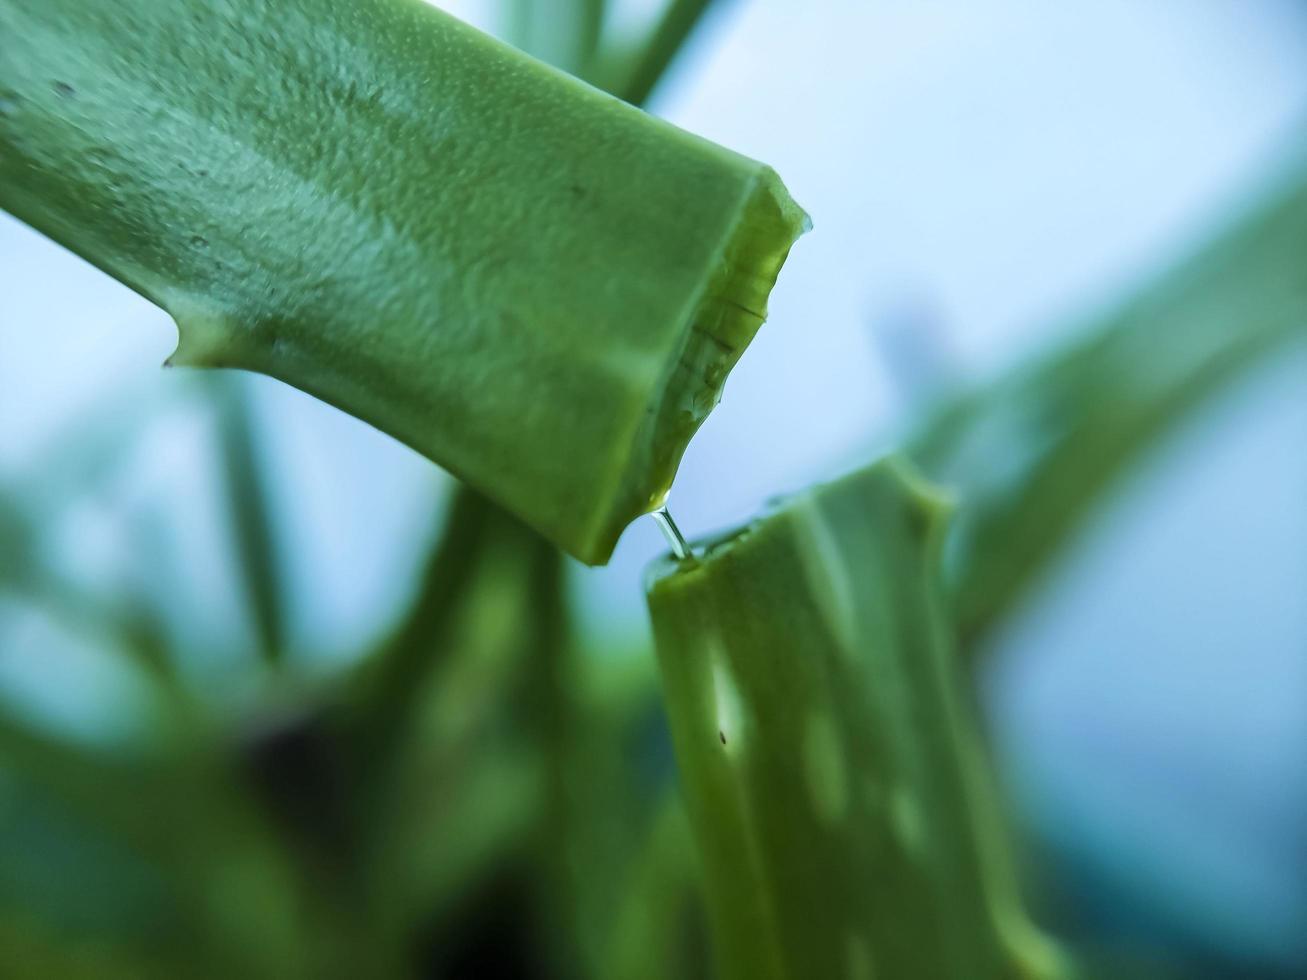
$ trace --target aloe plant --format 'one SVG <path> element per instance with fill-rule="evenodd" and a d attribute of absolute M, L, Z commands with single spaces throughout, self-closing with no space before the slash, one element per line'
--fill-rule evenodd
<path fill-rule="evenodd" d="M 525 56 L 417 0 L 301 1 L 291 5 L 135 2 L 100 8 L 73 1 L 7 0 L 0 8 L 0 34 L 25 41 L 0 50 L 0 205 L 164 307 L 179 323 L 180 342 L 171 364 L 258 370 L 317 395 L 421 450 L 587 563 L 605 562 L 624 526 L 664 498 L 688 440 L 715 404 L 726 376 L 761 324 L 774 277 L 807 221 L 771 169 L 687 134 Z"/>
<path fill-rule="evenodd" d="M 961 692 L 937 564 L 949 505 L 901 461 L 892 459 L 787 500 L 777 511 L 702 548 L 702 557 L 666 561 L 651 572 L 649 603 L 686 798 L 699 841 L 724 978 L 875 977 L 1050 977 L 1064 975 L 1057 954 L 1037 937 L 1020 910 L 965 697 Z"/>
<path fill-rule="evenodd" d="M 586 657 L 570 621 L 558 545 L 587 561 L 604 561 L 626 521 L 660 501 L 686 443 L 761 320 L 773 276 L 806 220 L 769 169 L 678 131 L 410 0 L 263 6 L 202 0 L 94 7 L 65 0 L 0 0 L 0 69 L 0 204 L 166 307 L 182 329 L 176 363 L 255 368 L 317 394 L 426 452 L 528 523 L 468 489 L 458 492 L 404 615 L 347 670 L 310 681 L 291 657 L 277 545 L 256 429 L 239 389 L 212 384 L 229 521 L 256 652 L 276 668 L 262 698 L 208 713 L 160 621 L 176 611 L 152 596 L 105 604 L 42 560 L 60 466 L 41 466 L 38 485 L 0 485 L 0 592 L 35 600 L 144 673 L 162 710 L 153 753 L 92 749 L 43 733 L 0 703 L 0 840 L 6 854 L 78 854 L 116 901 L 23 882 L 55 874 L 37 860 L 0 863 L 0 945 L 15 976 L 462 976 L 473 953 L 519 975 L 641 980 L 707 976 L 704 917 L 722 978 L 1063 976 L 1086 962 L 1034 930 L 1019 899 L 1001 813 L 958 664 L 1014 606 L 1116 479 L 1204 398 L 1301 334 L 1302 183 L 1295 168 L 1268 202 L 1212 247 L 1071 346 L 947 404 L 907 439 L 908 456 L 957 493 L 959 514 L 903 460 L 889 460 L 799 495 L 685 562 L 661 561 L 649 579 L 663 702 L 649 670 Z M 643 102 L 709 4 L 673 0 L 643 43 L 622 51 L 604 41 L 602 0 L 578 0 L 523 43 L 629 102 Z M 661 742 L 669 718 L 684 807 Z M 93 936 L 91 950 L 66 949 L 68 933 Z M 116 921 L 86 927 L 87 906 Z M 65 453 L 104 462 L 69 438 Z M 6 791 L 31 812 L 5 810 Z"/>
<path fill-rule="evenodd" d="M 1307 175 L 1296 152 L 1241 217 L 1206 246 L 1060 350 L 1022 366 L 996 384 L 956 396 L 924 422 L 908 443 L 911 455 L 957 493 L 959 516 L 944 569 L 942 499 L 900 462 L 887 462 L 790 499 L 777 512 L 704 547 L 705 558 L 654 566 L 649 593 L 659 659 L 726 977 L 860 976 L 865 970 L 919 976 L 1056 975 L 1071 969 L 1064 957 L 1023 926 L 987 799 L 991 796 L 964 698 L 957 697 L 955 634 L 971 655 L 1066 546 L 1077 526 L 1142 452 L 1223 387 L 1274 353 L 1307 341 L 1307 285 L 1297 269 L 1307 240 Z M 958 849 L 928 856 L 903 839 L 905 823 L 925 841 L 947 841 Z M 864 902 L 854 921 L 873 931 L 861 946 L 847 915 Z"/>

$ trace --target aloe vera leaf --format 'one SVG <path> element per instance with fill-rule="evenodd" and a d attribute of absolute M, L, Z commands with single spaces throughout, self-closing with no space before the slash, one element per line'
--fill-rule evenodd
<path fill-rule="evenodd" d="M 637 105 L 647 101 L 673 61 L 716 0 L 669 0 L 653 32 L 646 42 L 635 54 L 629 66 L 627 77 L 620 83 L 619 90 L 624 98 Z"/>
<path fill-rule="evenodd" d="M 0 484 L 0 598 L 12 597 L 53 617 L 60 625 L 103 652 L 119 657 L 141 670 L 141 677 L 151 682 L 152 693 L 166 696 L 170 708 L 183 708 L 172 656 L 167 644 L 160 610 L 139 591 L 125 602 L 113 602 L 91 592 L 50 563 L 36 526 L 41 514 L 25 504 L 23 492 L 14 492 L 9 485 Z"/>
<path fill-rule="evenodd" d="M 438 687 L 441 705 L 485 701 L 484 692 L 522 678 L 533 692 L 526 727 L 536 750 L 529 754 L 485 739 L 485 726 L 502 709 L 494 705 L 479 725 L 460 734 L 444 727 L 441 738 L 452 742 L 451 750 L 401 762 L 392 776 L 407 784 L 394 798 L 378 838 L 391 842 L 374 860 L 376 876 L 396 894 L 395 922 L 449 908 L 474 880 L 523 846 L 537 823 L 543 887 L 538 898 L 544 912 L 542 925 L 568 937 L 550 944 L 555 956 L 571 954 L 577 961 L 561 973 L 572 976 L 612 927 L 614 916 L 594 911 L 610 907 L 626 860 L 648 828 L 640 818 L 638 794 L 627 784 L 633 777 L 619 744 L 630 736 L 621 711 L 601 718 L 567 693 L 587 684 L 573 657 L 560 664 L 556 623 L 566 612 L 559 586 L 560 556 L 474 491 L 462 486 L 455 490 L 446 524 L 410 611 L 367 668 L 374 676 L 365 729 L 391 728 L 392 745 L 402 745 L 403 718 L 441 712 L 422 707 Z M 496 617 L 542 624 L 543 651 L 533 642 L 508 660 L 458 642 L 448 629 L 478 585 L 468 585 L 494 566 L 487 554 L 504 550 L 507 534 L 512 568 L 532 568 L 528 610 Z M 590 16 L 596 41 L 606 4 L 602 0 L 576 0 Z M 528 43 L 529 4 L 514 2 L 519 43 Z M 674 53 L 665 31 L 649 41 L 666 52 L 663 68 Z M 462 679 L 478 675 L 483 695 L 470 698 Z M 625 976 L 588 963 L 583 975 Z M 653 928 L 640 935 L 647 945 L 662 948 Z M 368 734 L 366 756 L 377 757 L 377 743 Z M 521 707 L 519 693 L 501 708 Z M 581 851 L 585 873 L 572 872 Z M 439 684 L 429 682 L 432 670 L 440 672 Z M 614 841 L 618 824 L 627 836 Z M 446 830 L 432 835 L 433 821 Z"/>
<path fill-rule="evenodd" d="M 509 7 L 504 39 L 535 57 L 590 82 L 590 71 L 599 50 L 606 13 L 606 0 L 555 0 L 547 5 L 528 0 L 514 0 Z"/>
<path fill-rule="evenodd" d="M 555 644 L 555 631 L 546 621 L 562 607 L 561 564 L 557 550 L 511 515 L 474 493 L 460 490 L 411 608 L 346 692 L 350 700 L 338 722 L 356 791 L 350 794 L 362 807 L 363 859 L 387 928 L 396 934 L 452 897 L 451 889 L 505 858 L 526 851 L 546 803 L 546 746 L 538 724 L 539 703 L 547 697 L 536 681 Z"/>
<path fill-rule="evenodd" d="M 477 650 L 460 650 L 456 633 L 464 605 L 475 604 L 476 593 L 484 591 L 483 578 L 494 578 L 496 569 L 510 575 L 518 557 L 512 544 L 503 542 L 521 524 L 477 493 L 460 488 L 454 494 L 442 528 L 419 579 L 417 590 L 405 613 L 364 663 L 348 689 L 351 693 L 346 723 L 361 759 L 372 770 L 390 769 L 397 752 L 410 739 L 433 691 L 433 675 L 458 668 L 449 665 L 464 652 L 473 660 Z M 470 676 L 481 677 L 481 672 L 468 668 Z"/>
<path fill-rule="evenodd" d="M 262 371 L 335 404 L 433 458 L 586 563 L 605 562 L 625 524 L 663 498 L 688 440 L 714 405 L 726 376 L 760 325 L 774 278 L 806 220 L 771 169 L 676 129 L 518 52 L 417 0 L 308 1 L 271 5 L 245 0 L 86 4 L 76 0 L 0 0 L 0 55 L 0 205 L 162 306 L 179 324 L 179 345 L 171 363 Z"/>
<path fill-rule="evenodd" d="M 1279 173 L 1255 204 L 1215 240 L 1089 328 L 1083 338 L 1028 365 L 992 386 L 966 393 L 943 408 L 908 443 L 907 452 L 930 477 L 957 491 L 960 502 L 951 574 L 963 650 L 972 650 L 1027 594 L 1105 496 L 1157 442 L 1220 391 L 1277 352 L 1307 341 L 1307 279 L 1301 272 L 1307 249 L 1307 164 L 1300 157 Z"/>
<path fill-rule="evenodd" d="M 163 956 L 153 950 L 147 951 L 123 944 L 100 942 L 80 948 L 69 942 L 67 936 L 42 928 L 28 916 L 13 915 L 0 918 L 0 948 L 4 953 L 6 980 L 165 980 L 184 974 L 198 979 L 212 975 L 207 969 L 194 963 L 191 957 Z"/>
<path fill-rule="evenodd" d="M 273 964 L 287 967 L 319 959 L 320 953 L 300 932 L 300 915 L 317 911 L 318 897 L 302 891 L 265 823 L 240 795 L 223 761 L 202 749 L 174 748 L 147 758 L 93 749 L 41 733 L 0 709 L 0 769 L 34 785 L 99 834 L 115 841 L 165 880 L 179 918 L 195 928 L 204 944 L 197 957 L 242 972 L 258 965 L 255 975 L 266 975 Z M 258 910 L 240 905 L 252 895 L 259 896 Z M 297 967 L 290 975 L 308 975 Z"/>
<path fill-rule="evenodd" d="M 272 513 L 268 472 L 262 458 L 262 441 L 257 431 L 244 377 L 218 377 L 211 388 L 217 410 L 218 446 L 221 457 L 229 519 L 236 555 L 236 563 L 259 653 L 267 663 L 276 664 L 284 660 L 288 639 L 285 620 L 280 556 Z"/>
<path fill-rule="evenodd" d="M 485 738 L 476 735 L 466 749 L 456 745 L 450 755 L 465 760 L 456 802 L 449 790 L 450 768 L 404 767 L 408 778 L 417 786 L 444 787 L 422 806 L 409 795 L 397 809 L 409 830 L 382 834 L 397 841 L 392 858 L 405 871 L 398 876 L 386 860 L 379 861 L 379 877 L 407 881 L 402 904 L 410 914 L 448 907 L 474 877 L 504 860 L 504 852 L 521 846 L 533 821 L 541 825 L 546 927 L 562 926 L 570 936 L 552 947 L 569 947 L 579 966 L 613 928 L 613 887 L 625 884 L 624 863 L 648 830 L 638 812 L 641 801 L 620 744 L 631 737 L 626 719 L 648 705 L 608 694 L 604 715 L 568 694 L 588 685 L 574 657 L 565 656 L 556 625 L 565 614 L 558 553 L 518 529 L 514 567 L 531 567 L 530 621 L 540 627 L 545 650 L 519 650 L 518 660 L 503 663 L 538 693 L 526 724 L 532 740 L 544 743 L 542 772 L 539 752 L 526 759 L 496 746 L 487 751 Z M 449 517 L 410 612 L 370 669 L 390 676 L 371 700 L 373 711 L 391 720 L 421 709 L 425 673 L 434 663 L 461 656 L 443 627 L 455 617 L 467 581 L 479 572 L 487 552 L 495 549 L 496 529 L 511 530 L 517 523 L 463 485 L 454 492 Z M 574 0 L 589 19 L 584 48 L 596 48 L 607 4 L 604 0 Z M 694 25 L 689 23 L 675 40 L 663 29 L 648 39 L 648 46 L 665 52 L 655 73 L 663 70 Z M 642 957 L 638 947 L 663 949 L 657 926 L 647 926 L 636 942 L 622 947 L 634 960 Z M 465 700 L 456 668 L 442 674 L 443 701 Z M 517 42 L 526 44 L 530 3 L 512 3 L 517 22 Z M 468 832 L 432 834 L 428 831 L 434 814 L 445 827 L 467 815 Z M 622 977 L 627 973 L 588 964 L 586 975 Z M 585 872 L 572 881 L 576 860 L 568 850 L 585 851 Z M 661 975 L 644 955 L 645 976 Z M 616 95 L 633 101 L 618 77 Z M 488 779 L 489 772 L 504 772 L 504 779 Z M 618 824 L 627 836 L 613 840 Z"/>
<path fill-rule="evenodd" d="M 685 978 L 708 977 L 710 964 L 697 955 L 695 928 L 701 927 L 702 915 L 694 916 L 696 900 L 700 897 L 690 829 L 679 795 L 671 795 L 661 804 L 641 850 L 628 873 L 610 932 L 604 968 L 594 974 L 612 980 L 661 980 L 668 977 Z"/>
<path fill-rule="evenodd" d="M 602 46 L 604 32 L 608 15 L 608 0 L 576 0 L 577 14 L 579 25 L 576 31 L 577 41 L 576 63 L 578 70 L 574 73 L 589 80 Z M 643 101 L 636 99 L 626 99 L 634 104 L 639 105 Z"/>
<path fill-rule="evenodd" d="M 790 499 L 779 511 L 708 547 L 704 558 L 679 564 L 666 560 L 651 570 L 648 595 L 668 711 L 690 819 L 702 857 L 708 906 L 725 978 L 1058 976 L 1061 958 L 1026 922 L 1019 905 L 974 730 L 961 691 L 938 579 L 938 553 L 948 507 L 903 461 L 891 459 Z"/>

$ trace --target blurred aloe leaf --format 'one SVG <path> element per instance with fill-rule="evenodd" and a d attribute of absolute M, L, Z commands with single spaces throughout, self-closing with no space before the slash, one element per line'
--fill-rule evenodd
<path fill-rule="evenodd" d="M 442 529 L 419 576 L 417 589 L 404 614 L 361 666 L 355 688 L 352 725 L 356 728 L 364 756 L 387 760 L 411 734 L 431 696 L 431 679 L 458 657 L 449 634 L 461 602 L 477 590 L 477 580 L 498 528 L 507 529 L 517 526 L 513 519 L 479 494 L 461 487 L 453 491 Z"/>
<path fill-rule="evenodd" d="M 0 594 L 9 594 L 55 617 L 60 623 L 111 656 L 119 656 L 144 669 L 144 674 L 158 681 L 158 692 L 170 696 L 177 693 L 175 651 L 171 647 L 168 623 L 187 614 L 175 581 L 164 575 L 96 583 L 80 581 L 56 554 L 55 539 L 69 512 L 113 485 L 152 423 L 187 409 L 191 387 L 166 385 L 152 391 L 116 390 L 98 399 L 61 425 L 22 473 L 0 478 Z M 137 516 L 135 530 L 140 533 L 136 565 L 146 567 L 171 549 L 157 512 Z"/>
<path fill-rule="evenodd" d="M 361 829 L 360 862 L 382 929 L 400 943 L 411 942 L 413 926 L 449 916 L 456 898 L 512 856 L 527 853 L 531 832 L 544 810 L 546 742 L 536 718 L 538 664 L 559 641 L 551 621 L 561 622 L 563 596 L 556 587 L 561 561 L 555 548 L 510 515 L 471 490 L 458 488 L 409 610 L 340 690 L 343 702 L 328 721 L 343 754 L 353 822 Z"/>
<path fill-rule="evenodd" d="M 183 928 L 165 876 L 134 852 L 128 843 L 108 831 L 91 811 L 77 809 L 43 787 L 31 774 L 0 764 L 0 846 L 6 858 L 0 865 L 0 917 L 26 916 L 38 931 L 78 937 L 78 941 L 90 944 L 112 941 L 123 946 L 159 946 L 159 935 Z"/>
<path fill-rule="evenodd" d="M 609 946 L 605 963 L 594 975 L 617 980 L 661 980 L 671 976 L 687 980 L 707 980 L 711 975 L 711 958 L 706 931 L 697 855 L 682 802 L 678 793 L 670 796 L 659 806 L 656 817 L 629 872 L 615 912 L 615 920 L 607 933 Z"/>
<path fill-rule="evenodd" d="M 1039 581 L 1103 498 L 1149 450 L 1219 392 L 1278 351 L 1307 340 L 1307 167 L 1297 154 L 1255 206 L 1213 242 L 1090 327 L 1076 341 L 997 382 L 951 401 L 908 440 L 908 454 L 935 480 L 957 491 L 960 506 L 951 567 L 962 649 L 972 651 Z"/>
<path fill-rule="evenodd" d="M 161 612 L 155 603 L 138 589 L 126 595 L 102 595 L 75 581 L 49 559 L 47 543 L 41 532 L 43 522 L 23 500 L 24 493 L 0 484 L 0 597 L 6 594 L 53 617 L 63 627 L 90 641 L 97 649 L 131 663 L 154 682 L 157 694 L 176 693 L 174 668 Z"/>
<path fill-rule="evenodd" d="M 60 847 L 91 848 L 137 865 L 137 873 L 166 893 L 168 914 L 175 918 L 200 968 L 216 976 L 229 969 L 260 976 L 305 975 L 319 951 L 303 944 L 298 917 L 308 897 L 257 813 L 253 811 L 223 761 L 192 741 L 160 742 L 149 756 L 74 744 L 38 731 L 7 715 L 0 714 L 0 770 L 20 792 L 8 808 L 10 832 L 19 830 L 11 819 L 43 798 L 65 816 L 57 824 L 48 818 L 44 825 L 68 835 Z M 122 936 L 123 923 L 99 937 L 106 945 L 131 945 L 131 936 Z M 97 866 L 86 869 L 88 883 Z M 76 906 L 65 906 L 55 920 Z M 155 937 L 154 946 L 169 948 Z M 52 868 L 33 869 L 47 875 Z"/>
<path fill-rule="evenodd" d="M 821 977 L 1057 977 L 1066 971 L 1061 955 L 1030 926 L 1021 910 L 984 763 L 962 690 L 939 584 L 938 557 L 948 507 L 904 462 L 894 458 L 789 499 L 776 512 L 706 546 L 703 558 L 681 563 L 665 560 L 651 570 L 648 598 L 687 807 L 703 863 L 706 895 L 724 979 Z"/>
<path fill-rule="evenodd" d="M 161 980 L 186 975 L 199 978 L 202 974 L 189 967 L 184 957 L 173 958 L 162 955 L 155 948 L 133 949 L 120 942 L 100 944 L 69 939 L 67 935 L 49 931 L 41 921 L 22 916 L 0 918 L 0 949 L 3 953 L 6 980 Z"/>
<path fill-rule="evenodd" d="M 648 101 L 709 11 L 723 0 L 666 0 L 660 15 L 649 35 L 631 48 L 614 48 L 601 53 L 592 70 L 593 80 L 619 97 L 635 105 L 643 105 Z"/>
<path fill-rule="evenodd" d="M 535 886 L 515 899 L 546 940 L 539 951 L 554 976 L 604 976 L 601 963 L 628 872 L 652 825 L 639 784 L 648 773 L 630 765 L 642 727 L 657 706 L 650 672 L 619 677 L 582 659 L 569 622 L 564 570 L 556 549 L 509 515 L 468 491 L 459 490 L 441 542 L 410 613 L 393 631 L 390 652 L 366 668 L 370 692 L 347 744 L 366 747 L 358 762 L 371 764 L 370 877 L 395 905 L 388 917 L 399 930 L 424 921 L 450 921 L 479 883 L 510 867 Z"/>
<path fill-rule="evenodd" d="M 594 69 L 594 64 L 600 53 L 608 12 L 608 0 L 574 0 L 578 9 L 579 26 L 576 32 L 578 37 L 577 47 L 578 51 L 576 60 L 577 68 L 576 74 L 589 80 Z"/>
<path fill-rule="evenodd" d="M 536 57 L 579 77 L 590 80 L 600 48 L 608 5 L 607 0 L 552 0 L 546 3 L 539 0 L 510 0 L 507 4 L 507 23 L 504 33 L 507 40 Z"/>
<path fill-rule="evenodd" d="M 267 663 L 276 664 L 284 660 L 288 639 L 285 623 L 282 566 L 269 495 L 269 474 L 261 452 L 261 443 L 250 400 L 251 392 L 246 378 L 220 376 L 209 380 L 218 415 L 218 441 L 240 581 L 246 596 L 259 653 Z"/>

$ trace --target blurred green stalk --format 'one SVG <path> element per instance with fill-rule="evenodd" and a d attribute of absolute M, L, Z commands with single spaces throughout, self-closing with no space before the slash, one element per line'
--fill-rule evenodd
<path fill-rule="evenodd" d="M 1080 333 L 1075 341 L 988 386 L 968 393 L 947 404 L 908 440 L 906 452 L 931 478 L 956 491 L 960 505 L 949 569 L 963 652 L 973 652 L 1039 581 L 1101 500 L 1151 449 L 1215 395 L 1271 356 L 1307 341 L 1307 160 L 1298 148 L 1245 212 L 1213 241 Z"/>

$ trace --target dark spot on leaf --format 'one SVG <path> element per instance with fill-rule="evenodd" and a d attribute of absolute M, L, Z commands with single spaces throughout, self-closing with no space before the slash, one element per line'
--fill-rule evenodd
<path fill-rule="evenodd" d="M 190 244 L 195 247 L 207 247 L 209 243 L 207 239 L 200 235 L 193 235 L 190 239 Z"/>
<path fill-rule="evenodd" d="M 586 189 L 582 186 L 578 184 L 572 184 L 569 189 L 573 195 L 579 198 L 586 196 Z"/>
<path fill-rule="evenodd" d="M 53 91 L 61 97 L 69 98 L 75 95 L 75 90 L 72 85 L 62 81 L 57 81 L 53 83 Z"/>
<path fill-rule="evenodd" d="M 719 737 L 722 744 L 725 745 L 727 741 L 724 731 L 719 731 Z"/>

